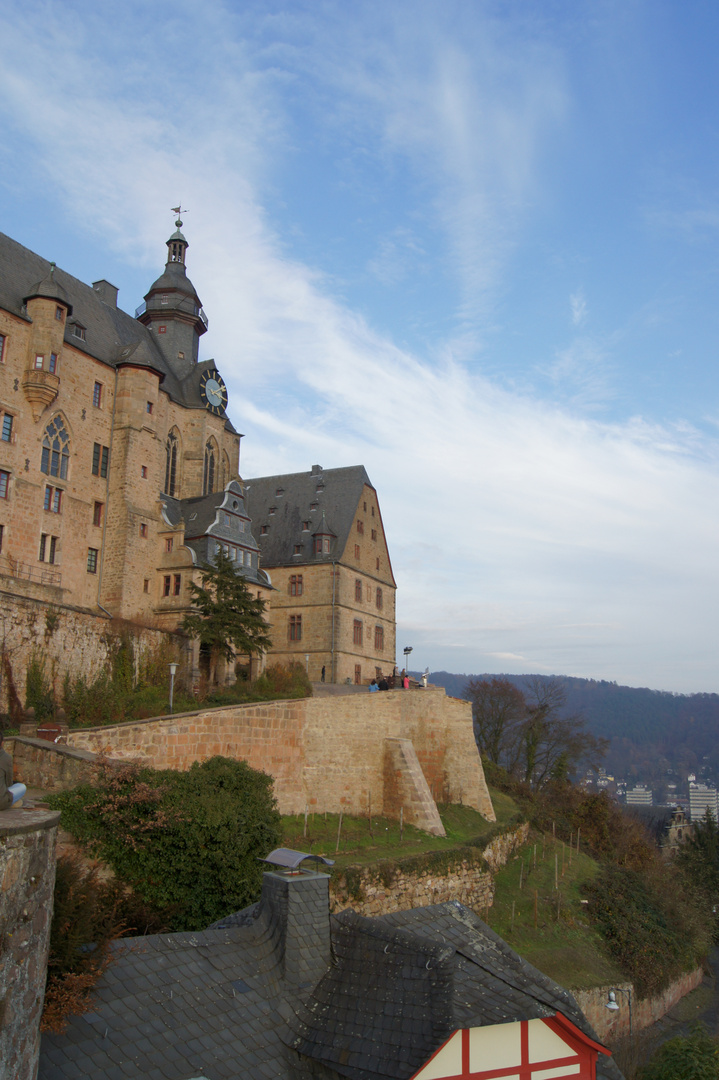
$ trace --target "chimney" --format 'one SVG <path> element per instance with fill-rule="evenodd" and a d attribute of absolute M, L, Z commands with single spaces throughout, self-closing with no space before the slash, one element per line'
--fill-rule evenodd
<path fill-rule="evenodd" d="M 311 467 L 311 475 L 318 475 L 322 473 L 323 469 L 321 465 L 316 464 Z"/>
<path fill-rule="evenodd" d="M 102 279 L 91 284 L 93 289 L 104 303 L 111 307 L 116 308 L 117 306 L 118 289 L 105 279 Z"/>
<path fill-rule="evenodd" d="M 312 871 L 287 873 L 268 871 L 263 874 L 263 881 L 259 917 L 264 918 L 282 969 L 284 979 L 297 986 L 315 985 L 326 972 L 330 964 L 329 875 Z"/>

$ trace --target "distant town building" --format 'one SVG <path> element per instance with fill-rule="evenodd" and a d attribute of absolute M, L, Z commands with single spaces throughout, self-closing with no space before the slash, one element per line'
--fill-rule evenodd
<path fill-rule="evenodd" d="M 706 817 L 707 811 L 711 811 L 716 819 L 718 815 L 717 788 L 702 783 L 690 782 L 689 789 L 690 816 L 693 823 Z"/>
<path fill-rule="evenodd" d="M 653 806 L 653 793 L 651 789 L 647 789 L 645 785 L 638 784 L 633 788 L 626 791 L 626 804 L 629 806 Z"/>

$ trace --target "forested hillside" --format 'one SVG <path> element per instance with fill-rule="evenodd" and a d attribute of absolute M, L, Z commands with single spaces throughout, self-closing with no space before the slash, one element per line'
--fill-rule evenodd
<path fill-rule="evenodd" d="M 630 779 L 660 780 L 668 768 L 674 768 L 681 774 L 707 767 L 711 775 L 719 777 L 719 694 L 702 693 L 686 695 L 618 685 L 612 682 L 560 676 L 566 690 L 565 714 L 583 713 L 592 733 L 611 739 L 611 747 L 606 759 L 607 769 Z M 430 674 L 430 682 L 444 687 L 450 695 L 464 698 L 466 685 L 470 679 L 504 678 L 522 688 L 528 676 L 485 674 L 455 674 L 442 671 Z M 533 680 L 550 677 L 532 675 Z"/>

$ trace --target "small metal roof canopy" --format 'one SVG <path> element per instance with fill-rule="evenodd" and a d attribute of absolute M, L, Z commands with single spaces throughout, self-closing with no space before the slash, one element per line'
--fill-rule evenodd
<path fill-rule="evenodd" d="M 285 848 L 281 848 L 271 851 L 262 861 L 291 873 L 300 873 L 304 870 L 301 865 L 305 860 L 313 860 L 328 866 L 334 865 L 334 861 L 319 855 L 305 853 Z"/>

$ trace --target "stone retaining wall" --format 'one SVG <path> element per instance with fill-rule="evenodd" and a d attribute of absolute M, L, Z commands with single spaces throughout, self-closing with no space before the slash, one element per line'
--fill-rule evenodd
<path fill-rule="evenodd" d="M 396 816 L 403 805 L 405 821 L 431 832 L 438 832 L 435 802 L 463 803 L 474 808 L 492 822 L 495 818 L 473 734 L 470 703 L 446 697 L 444 692 L 400 691 L 236 705 L 117 725 L 70 731 L 68 745 L 120 759 L 134 759 L 157 768 L 187 769 L 191 764 L 219 754 L 244 760 L 271 775 L 280 810 L 285 814 L 303 813 L 307 805 L 313 811 L 362 815 L 369 810 Z"/>
<path fill-rule="evenodd" d="M 619 1008 L 616 1012 L 606 1008 L 610 986 L 572 991 L 579 1005 L 596 1032 L 600 1040 L 610 1045 L 629 1035 L 629 1016 L 628 997 L 626 993 L 616 993 L 616 1000 Z M 631 983 L 617 983 L 614 987 L 624 990 L 630 990 L 632 995 L 632 1025 L 634 1033 L 649 1027 L 660 1019 L 682 998 L 701 984 L 703 977 L 703 969 L 699 968 L 682 976 L 656 997 L 639 1000 Z"/>
<path fill-rule="evenodd" d="M 0 812 L 0 1076 L 20 1080 L 36 1080 L 40 1043 L 39 1025 L 43 1005 L 55 876 L 55 843 L 60 813 L 16 809 Z"/>
<path fill-rule="evenodd" d="M 24 698 L 27 668 L 33 653 L 39 653 L 44 657 L 46 674 L 52 685 L 56 698 L 60 698 L 63 677 L 68 674 L 72 677 L 98 673 L 108 661 L 114 640 L 121 633 L 128 633 L 133 640 L 136 656 L 167 641 L 172 641 L 178 660 L 186 653 L 187 640 L 179 635 L 106 616 L 63 603 L 67 591 L 7 577 L 0 566 L 0 602 L 3 612 L 3 640 L 4 662 L 7 666 L 0 681 L 0 711 L 9 711 L 9 677 L 20 697 Z"/>
<path fill-rule="evenodd" d="M 56 744 L 40 739 L 17 736 L 6 738 L 3 745 L 13 758 L 14 778 L 29 787 L 42 789 L 49 792 L 69 789 L 91 778 L 93 764 L 96 759 L 96 755 L 86 750 L 72 748 L 59 743 Z"/>
<path fill-rule="evenodd" d="M 485 849 L 465 854 L 452 866 L 452 852 L 447 853 L 449 865 L 442 870 L 410 869 L 409 860 L 404 867 L 401 860 L 394 864 L 350 867 L 347 872 L 334 874 L 330 883 L 330 903 L 332 913 L 349 907 L 363 916 L 373 916 L 456 900 L 483 916 L 492 904 L 494 893 L 493 875 L 527 840 L 529 825 L 525 823 L 516 829 L 498 836 Z"/>

